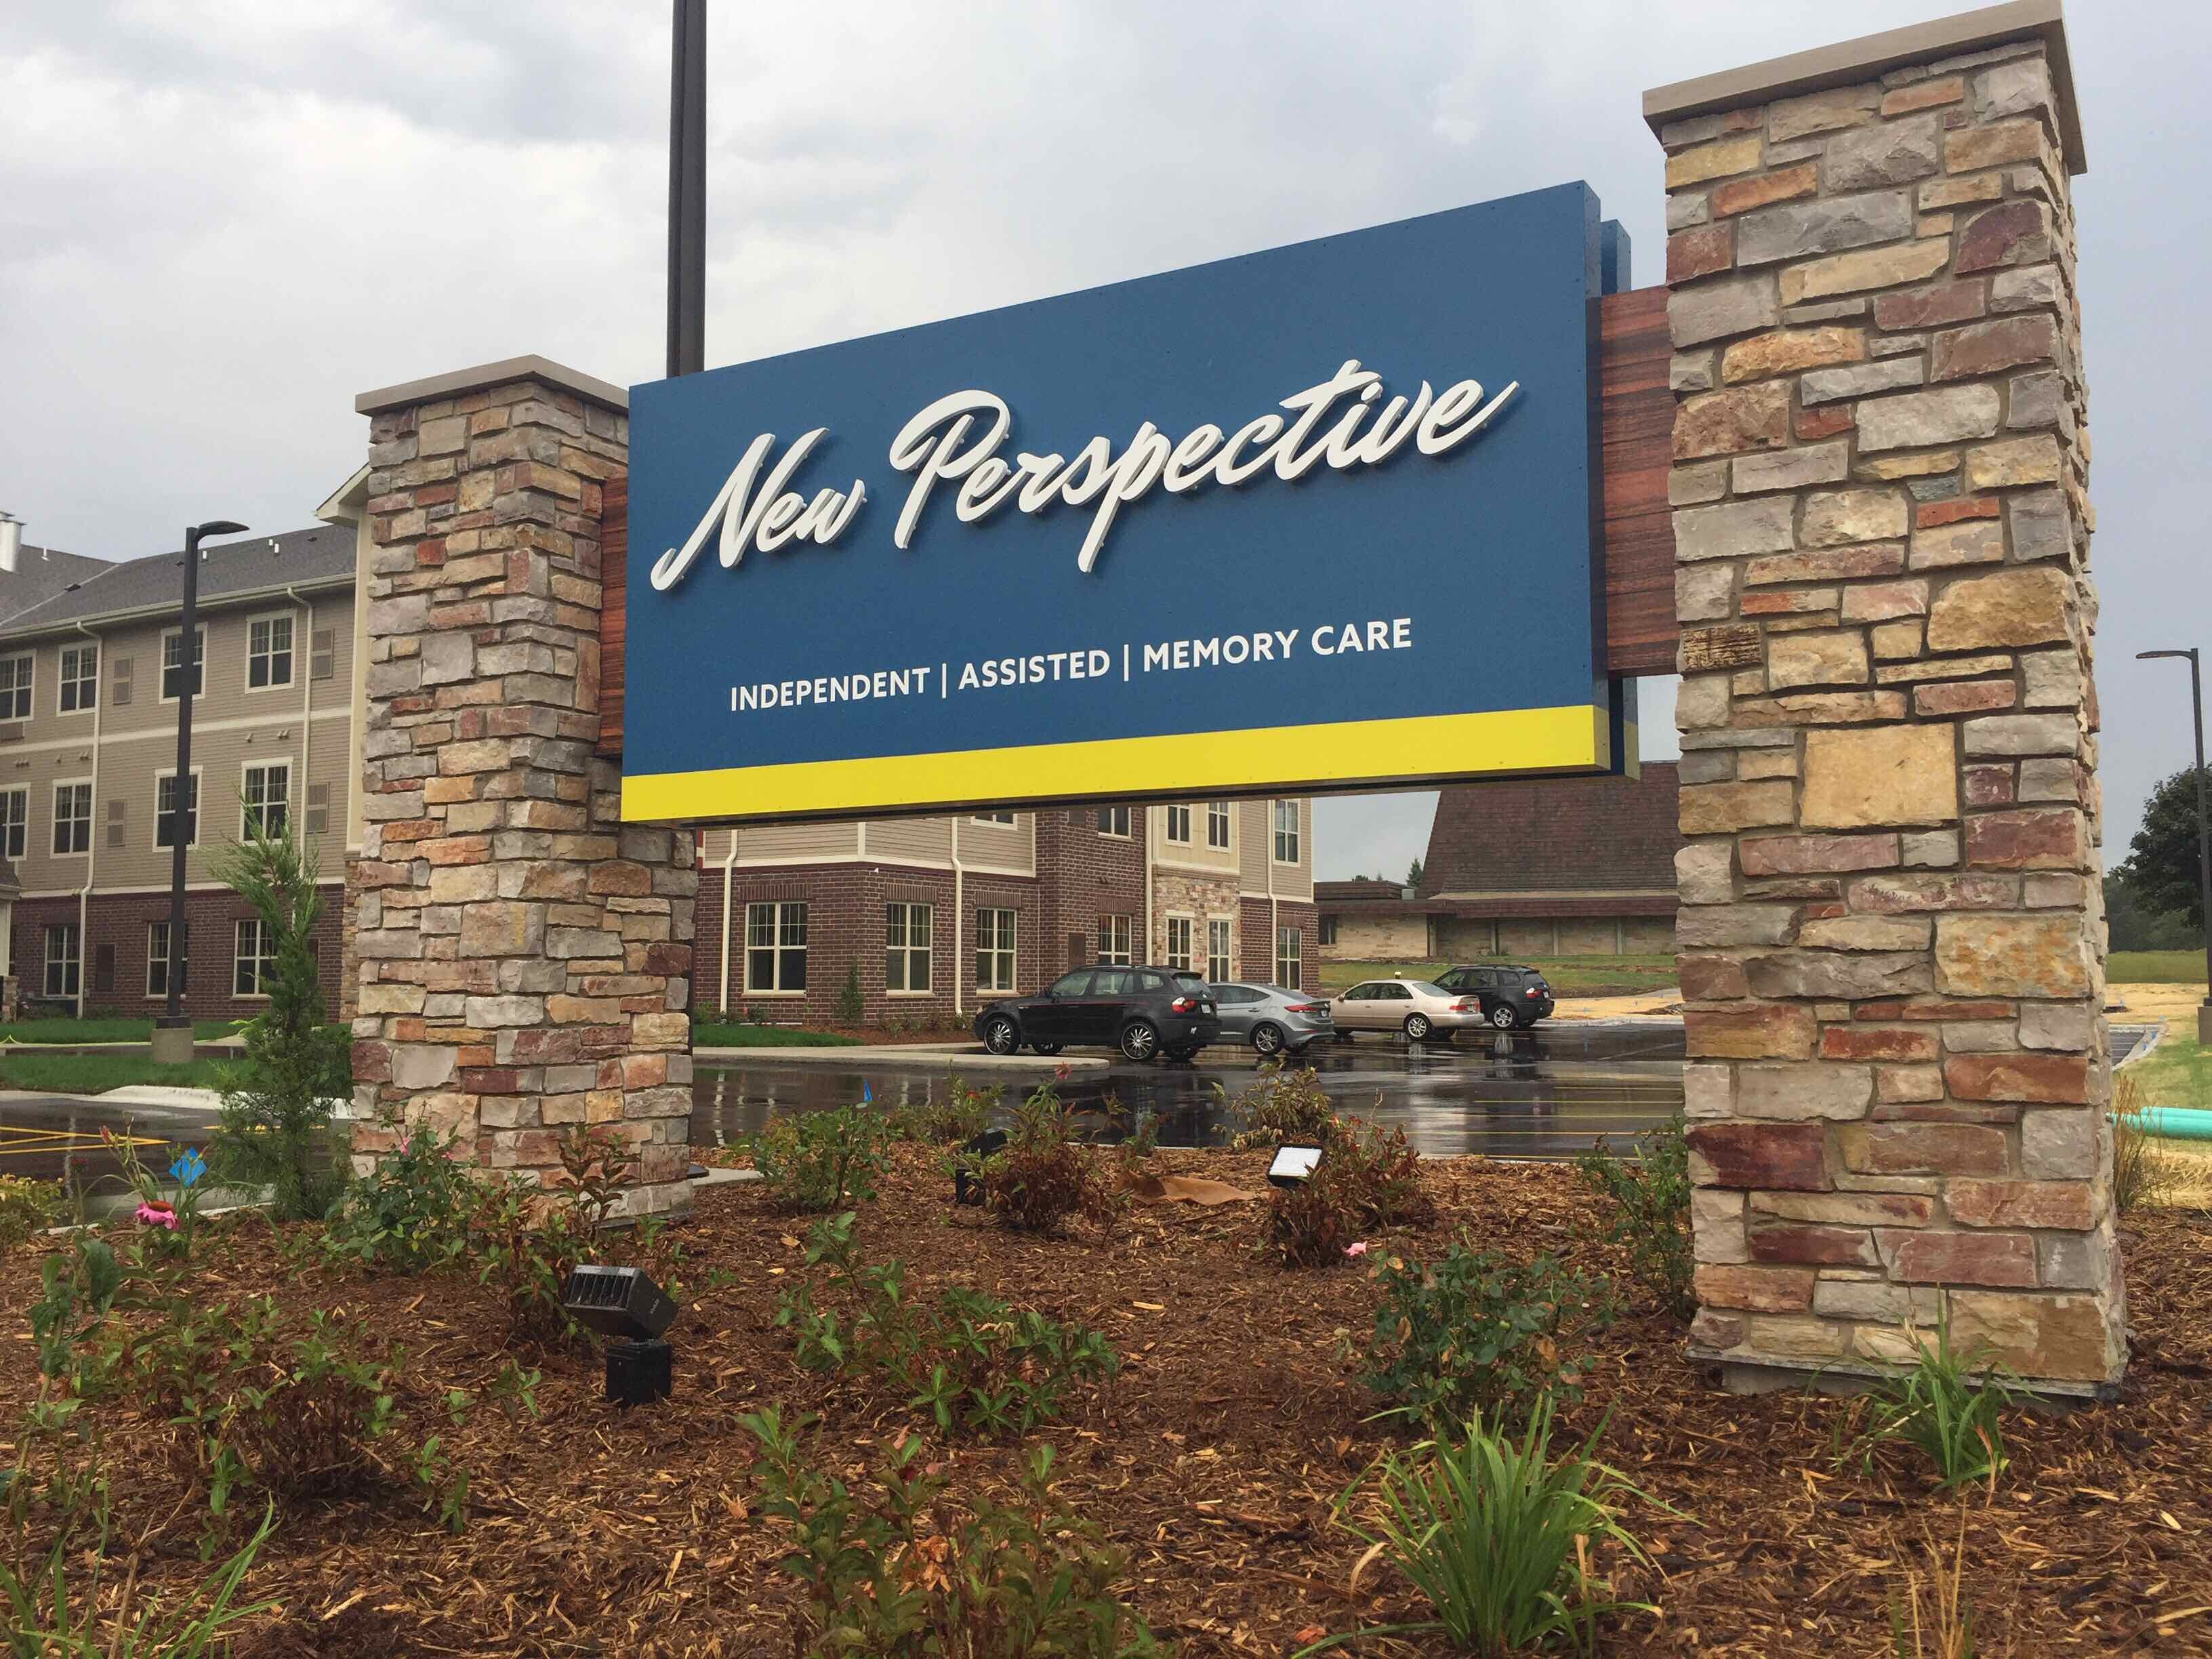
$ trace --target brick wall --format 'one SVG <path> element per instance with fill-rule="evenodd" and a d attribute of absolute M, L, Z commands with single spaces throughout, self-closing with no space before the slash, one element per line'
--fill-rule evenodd
<path fill-rule="evenodd" d="M 1454 785 L 1440 792 L 1423 870 L 1422 896 L 1458 892 L 1547 892 L 1668 889 L 1674 885 L 1673 858 L 1681 839 L 1677 821 L 1678 776 L 1674 762 L 1644 762 L 1639 777 L 1559 777 Z"/>
<path fill-rule="evenodd" d="M 1279 899 L 1271 902 L 1267 898 L 1246 896 L 1241 899 L 1240 944 L 1247 966 L 1244 977 L 1253 981 L 1271 981 L 1274 979 L 1273 926 L 1300 928 L 1302 936 L 1300 989 L 1312 993 L 1319 990 L 1318 908 L 1310 902 Z"/>
<path fill-rule="evenodd" d="M 169 899 L 167 894 L 94 894 L 86 901 L 81 964 L 86 1011 L 109 1011 L 125 1018 L 152 1017 L 166 1008 L 165 999 L 146 997 L 149 924 L 169 919 Z M 244 901 L 228 890 L 194 890 L 185 895 L 189 938 L 193 946 L 187 963 L 185 1012 L 199 1019 L 244 1019 L 259 1013 L 266 1000 L 234 995 L 237 922 L 253 914 Z M 18 901 L 13 909 L 12 958 L 23 996 L 44 996 L 45 931 L 49 925 L 78 921 L 78 901 L 64 896 Z M 323 911 L 314 931 L 319 974 L 330 1018 L 337 1020 L 342 969 L 341 917 L 344 889 L 333 883 L 320 889 Z M 103 987 L 100 973 L 103 947 L 112 952 L 112 980 Z"/>
<path fill-rule="evenodd" d="M 1046 810 L 1036 815 L 1037 868 L 1052 873 L 1045 883 L 1041 911 L 1047 959 L 1053 969 L 1044 979 L 1093 959 L 1097 920 L 1102 914 L 1130 916 L 1133 954 L 1141 955 L 1145 926 L 1144 854 L 1147 808 L 1130 807 L 1131 835 L 1127 838 L 1100 835 L 1096 829 L 1096 809 Z M 1080 954 L 1074 951 L 1074 939 L 1079 934 L 1084 944 Z"/>

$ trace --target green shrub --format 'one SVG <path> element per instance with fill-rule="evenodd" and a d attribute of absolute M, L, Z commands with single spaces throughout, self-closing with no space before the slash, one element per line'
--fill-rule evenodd
<path fill-rule="evenodd" d="M 868 1502 L 806 1458 L 798 1437 L 771 1408 L 740 1419 L 763 1448 L 757 1472 L 759 1511 L 788 1529 L 790 1547 L 777 1568 L 805 1587 L 806 1601 L 793 1649 L 811 1659 L 908 1659 L 957 1655 L 974 1659 L 1138 1659 L 1158 1651 L 1144 1622 L 1116 1594 L 1129 1575 L 1126 1558 L 1104 1545 L 1098 1528 L 1073 1515 L 1053 1494 L 1053 1449 L 1042 1447 L 1029 1459 L 1019 1498 L 1006 1505 L 981 1498 L 963 1509 L 948 1501 L 945 1477 L 920 1468 L 921 1442 L 902 1437 L 878 1471 L 884 1498 Z"/>
<path fill-rule="evenodd" d="M 1455 1242 L 1437 1261 L 1425 1264 L 1387 1257 L 1374 1273 L 1383 1291 L 1367 1354 L 1372 1367 L 1360 1380 L 1399 1413 L 1443 1432 L 1481 1413 L 1502 1429 L 1517 1422 L 1547 1392 L 1577 1398 L 1582 1372 L 1567 1346 L 1610 1322 L 1613 1313 L 1605 1285 L 1575 1274 L 1548 1255 L 1522 1264 Z"/>
<path fill-rule="evenodd" d="M 975 1089 L 956 1075 L 949 1075 L 941 1090 L 934 1090 L 920 1103 L 901 1106 L 890 1115 L 897 1134 L 907 1140 L 939 1145 L 963 1143 L 985 1132 L 1004 1094 L 1000 1085 Z"/>
<path fill-rule="evenodd" d="M 890 1169 L 888 1148 L 896 1133 L 884 1115 L 855 1104 L 831 1110 L 793 1113 L 774 1117 L 750 1143 L 754 1159 L 774 1200 L 785 1210 L 807 1213 L 832 1212 L 875 1198 L 875 1181 Z"/>
<path fill-rule="evenodd" d="M 1619 1499 L 1643 1496 L 1616 1471 L 1591 1459 L 1597 1435 L 1554 1463 L 1550 1457 L 1553 1402 L 1540 1397 L 1517 1443 L 1474 1418 L 1457 1437 L 1423 1443 L 1405 1456 L 1388 1455 L 1377 1468 L 1381 1510 L 1371 1528 L 1347 1526 L 1401 1574 L 1427 1603 L 1433 1617 L 1421 1621 L 1348 1633 L 1303 1650 L 1305 1654 L 1380 1634 L 1443 1634 L 1452 1650 L 1493 1659 L 1563 1645 L 1582 1653 L 1594 1652 L 1598 1620 L 1623 1611 L 1657 1611 L 1648 1603 L 1615 1601 L 1589 1566 L 1589 1545 L 1611 1542 L 1648 1564 L 1649 1555 L 1620 1522 Z"/>
<path fill-rule="evenodd" d="M 1015 1109 L 1006 1146 L 987 1158 L 964 1161 L 981 1183 L 985 1209 L 1006 1225 L 1024 1232 L 1054 1233 L 1078 1215 L 1103 1224 L 1118 1213 L 1125 1197 L 1111 1158 L 1080 1141 L 1074 1127 L 1074 1113 L 1046 1083 Z"/>
<path fill-rule="evenodd" d="M 259 984 L 268 1003 L 245 1027 L 243 1062 L 227 1075 L 218 1126 L 210 1148 L 219 1177 L 233 1184 L 270 1188 L 279 1219 L 320 1218 L 343 1189 L 343 1174 L 331 1134 L 330 1106 L 351 1090 L 350 1055 L 345 1027 L 326 1029 L 313 930 L 321 906 L 316 850 L 292 838 L 289 817 L 283 830 L 271 835 L 259 814 L 251 814 L 246 837 L 228 845 L 214 861 L 215 874 L 247 902 L 274 945 L 274 956 Z"/>
<path fill-rule="evenodd" d="M 1328 1146 L 1344 1127 L 1312 1067 L 1288 1068 L 1279 1056 L 1261 1063 L 1255 1082 L 1231 1100 L 1218 1083 L 1214 1085 L 1218 1108 L 1226 1119 L 1237 1126 L 1228 1144 L 1237 1151 L 1273 1147 L 1286 1143 Z"/>
<path fill-rule="evenodd" d="M 856 962 L 848 966 L 847 976 L 836 996 L 833 1008 L 833 1018 L 838 1024 L 858 1027 L 865 1018 L 865 1002 Z"/>
<path fill-rule="evenodd" d="M 1293 1187 L 1272 1190 L 1262 1235 L 1286 1267 L 1323 1267 L 1343 1263 L 1350 1249 L 1374 1231 L 1426 1222 L 1435 1212 L 1422 1177 L 1419 1158 L 1399 1127 L 1383 1130 L 1356 1119 L 1341 1125 L 1312 1176 Z"/>
<path fill-rule="evenodd" d="M 1626 1251 L 1632 1276 L 1668 1316 L 1686 1322 L 1697 1312 L 1692 1282 L 1694 1270 L 1685 1118 L 1679 1111 L 1668 1123 L 1644 1136 L 1639 1161 L 1610 1156 L 1603 1139 L 1576 1160 L 1575 1170 L 1583 1184 L 1611 1203 L 1601 1237 Z"/>
<path fill-rule="evenodd" d="M 64 1195 L 60 1184 L 0 1174 L 0 1254 L 8 1250 L 57 1225 L 64 1211 Z"/>
<path fill-rule="evenodd" d="M 917 1305 L 905 1295 L 902 1263 L 862 1264 L 854 1239 L 855 1214 L 848 1212 L 815 1223 L 806 1237 L 806 1265 L 828 1267 L 823 1289 L 834 1305 L 817 1305 L 812 1284 L 802 1281 L 781 1295 L 774 1323 L 793 1333 L 799 1362 L 811 1370 L 852 1371 L 890 1388 L 911 1410 L 927 1410 L 940 1431 L 983 1436 L 1025 1434 L 1040 1423 L 1055 1419 L 1072 1389 L 1112 1376 L 1119 1361 L 1102 1334 L 1077 1322 L 1061 1323 L 983 1294 L 957 1287 L 944 1291 L 933 1306 Z"/>
<path fill-rule="evenodd" d="M 100 1611 L 107 1599 L 100 1583 L 111 1562 L 104 1548 L 82 1553 L 92 1577 L 80 1591 L 70 1585 L 70 1553 L 65 1542 L 56 1544 L 41 1565 L 32 1569 L 0 1560 L 0 1607 L 6 1611 L 11 1654 L 72 1659 L 191 1659 L 229 1650 L 224 1630 L 276 1607 L 273 1601 L 234 1607 L 239 1587 L 274 1527 L 273 1510 L 248 1541 L 211 1574 L 181 1606 L 169 1606 L 158 1595 L 140 1595 L 134 1571 L 111 1611 Z"/>
<path fill-rule="evenodd" d="M 412 1274 L 454 1265 L 467 1256 L 468 1224 L 482 1197 L 477 1182 L 451 1154 L 454 1139 L 424 1124 L 404 1127 L 395 1148 L 379 1158 L 372 1172 L 353 1181 L 319 1242 L 328 1255 L 386 1272 Z"/>
<path fill-rule="evenodd" d="M 41 1264 L 41 1294 L 28 1310 L 40 1372 L 46 1378 L 74 1377 L 82 1367 L 79 1347 L 101 1327 L 124 1285 L 125 1274 L 112 1248 L 98 1237 L 82 1232 L 75 1236 L 73 1253 L 49 1255 Z"/>
<path fill-rule="evenodd" d="M 1938 1325 L 1934 1346 L 1922 1342 L 1914 1364 L 1893 1368 L 1887 1378 L 1864 1397 L 1864 1423 L 1854 1449 L 1869 1470 L 1876 1448 L 1888 1443 L 1903 1443 L 1918 1451 L 1933 1466 L 1942 1492 L 1984 1481 L 1991 1492 L 2008 1463 L 1999 1417 L 2015 1398 L 2004 1368 L 1994 1365 L 1978 1381 L 1975 1353 L 1960 1354 L 1950 1346 L 1948 1322 Z"/>

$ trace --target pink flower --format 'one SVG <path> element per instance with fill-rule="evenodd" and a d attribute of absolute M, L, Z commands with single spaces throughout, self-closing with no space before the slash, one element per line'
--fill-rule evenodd
<path fill-rule="evenodd" d="M 136 1218 L 143 1225 L 157 1226 L 175 1231 L 179 1224 L 174 1210 L 165 1206 L 158 1206 L 143 1201 L 137 1208 Z"/>
<path fill-rule="evenodd" d="M 1072 1074 L 1072 1068 L 1066 1062 L 1061 1062 L 1054 1067 L 1054 1076 L 1056 1081 L 1066 1081 Z"/>
<path fill-rule="evenodd" d="M 1359 1257 L 1367 1253 L 1369 1247 L 1367 1241 L 1360 1241 L 1346 1247 L 1345 1254 L 1349 1257 Z"/>

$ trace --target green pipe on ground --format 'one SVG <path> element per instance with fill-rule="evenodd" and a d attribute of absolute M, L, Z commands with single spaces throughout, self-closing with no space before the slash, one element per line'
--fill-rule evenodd
<path fill-rule="evenodd" d="M 2143 1130 L 2155 1137 L 2212 1141 L 2212 1110 L 2184 1108 L 2153 1107 L 2142 1109 L 2137 1120 Z"/>

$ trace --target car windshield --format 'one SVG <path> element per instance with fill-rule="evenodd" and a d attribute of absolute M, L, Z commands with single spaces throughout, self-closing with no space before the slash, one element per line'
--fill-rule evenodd
<path fill-rule="evenodd" d="M 1407 981 L 1410 989 L 1417 994 L 1440 997 L 1449 997 L 1451 994 L 1437 984 L 1427 981 Z"/>

